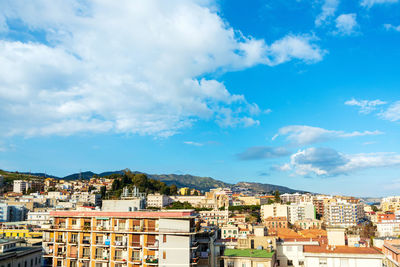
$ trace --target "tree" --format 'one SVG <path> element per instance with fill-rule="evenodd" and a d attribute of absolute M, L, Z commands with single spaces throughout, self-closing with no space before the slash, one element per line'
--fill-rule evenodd
<path fill-rule="evenodd" d="M 280 203 L 281 201 L 280 197 L 280 193 L 279 190 L 276 190 L 274 194 L 274 199 L 276 203 Z"/>
<path fill-rule="evenodd" d="M 106 190 L 107 192 L 106 187 L 107 186 L 102 186 L 100 189 L 101 198 L 104 199 L 106 195 Z"/>
<path fill-rule="evenodd" d="M 178 192 L 177 186 L 174 184 L 170 186 L 170 194 L 173 195 L 177 195 L 177 190 Z"/>
<path fill-rule="evenodd" d="M 371 209 L 375 212 L 377 212 L 379 210 L 375 205 L 371 205 Z"/>

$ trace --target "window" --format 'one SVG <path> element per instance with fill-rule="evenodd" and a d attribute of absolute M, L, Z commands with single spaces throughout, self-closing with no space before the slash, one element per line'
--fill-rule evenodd
<path fill-rule="evenodd" d="M 116 250 L 115 253 L 115 259 L 122 259 L 122 251 L 120 250 Z"/>
<path fill-rule="evenodd" d="M 167 235 L 163 235 L 163 243 L 166 243 L 167 241 Z"/>
<path fill-rule="evenodd" d="M 70 267 L 77 267 L 77 262 L 75 261 L 71 261 L 70 263 Z"/>
<path fill-rule="evenodd" d="M 292 260 L 288 260 L 287 263 L 288 266 L 293 266 L 293 261 Z"/>
<path fill-rule="evenodd" d="M 163 259 L 166 259 L 166 251 L 163 251 Z"/>
<path fill-rule="evenodd" d="M 95 256 L 97 260 L 98 259 L 102 258 L 103 254 L 103 252 L 102 248 L 96 248 L 95 252 Z"/>
<path fill-rule="evenodd" d="M 132 254 L 132 259 L 135 261 L 140 261 L 141 260 L 140 257 L 140 251 L 133 251 Z"/>
<path fill-rule="evenodd" d="M 327 259 L 326 258 L 323 258 L 319 259 L 319 266 L 322 267 L 326 267 L 327 265 Z"/>
<path fill-rule="evenodd" d="M 234 262 L 228 262 L 227 265 L 229 267 L 234 267 Z"/>
<path fill-rule="evenodd" d="M 83 250 L 83 257 L 88 258 L 90 258 L 90 248 L 88 248 L 84 247 Z"/>
<path fill-rule="evenodd" d="M 277 266 L 280 266 L 280 260 L 275 261 L 277 262 Z"/>
<path fill-rule="evenodd" d="M 299 264 L 300 266 L 304 266 L 304 261 L 300 260 L 299 259 Z"/>

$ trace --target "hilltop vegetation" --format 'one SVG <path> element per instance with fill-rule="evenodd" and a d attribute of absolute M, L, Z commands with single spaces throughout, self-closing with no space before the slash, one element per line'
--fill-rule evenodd
<path fill-rule="evenodd" d="M 112 187 L 110 192 L 105 192 L 101 192 L 103 196 L 114 197 L 119 197 L 122 193 L 123 188 L 128 187 L 126 188 L 131 189 L 135 186 L 139 189 L 139 191 L 147 194 L 158 193 L 168 195 L 177 195 L 177 186 L 173 185 L 169 186 L 164 183 L 154 179 L 149 179 L 146 174 L 138 173 L 134 173 L 126 169 L 123 174 L 115 173 L 104 177 L 113 179 Z"/>

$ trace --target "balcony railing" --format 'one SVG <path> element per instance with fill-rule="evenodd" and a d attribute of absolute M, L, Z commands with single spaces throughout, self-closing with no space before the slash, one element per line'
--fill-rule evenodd
<path fill-rule="evenodd" d="M 157 264 L 158 263 L 158 259 L 146 259 L 145 261 L 146 263 L 150 263 Z"/>
<path fill-rule="evenodd" d="M 141 246 L 140 242 L 131 242 L 130 245 L 132 247 L 141 247 Z"/>

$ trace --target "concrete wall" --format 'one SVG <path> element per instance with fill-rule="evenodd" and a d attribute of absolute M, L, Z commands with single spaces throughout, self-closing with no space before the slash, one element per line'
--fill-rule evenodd
<path fill-rule="evenodd" d="M 164 240 L 164 235 L 159 235 L 159 266 L 190 266 L 190 256 L 191 258 L 190 251 L 190 236 L 182 236 L 176 235 L 166 234 Z"/>

